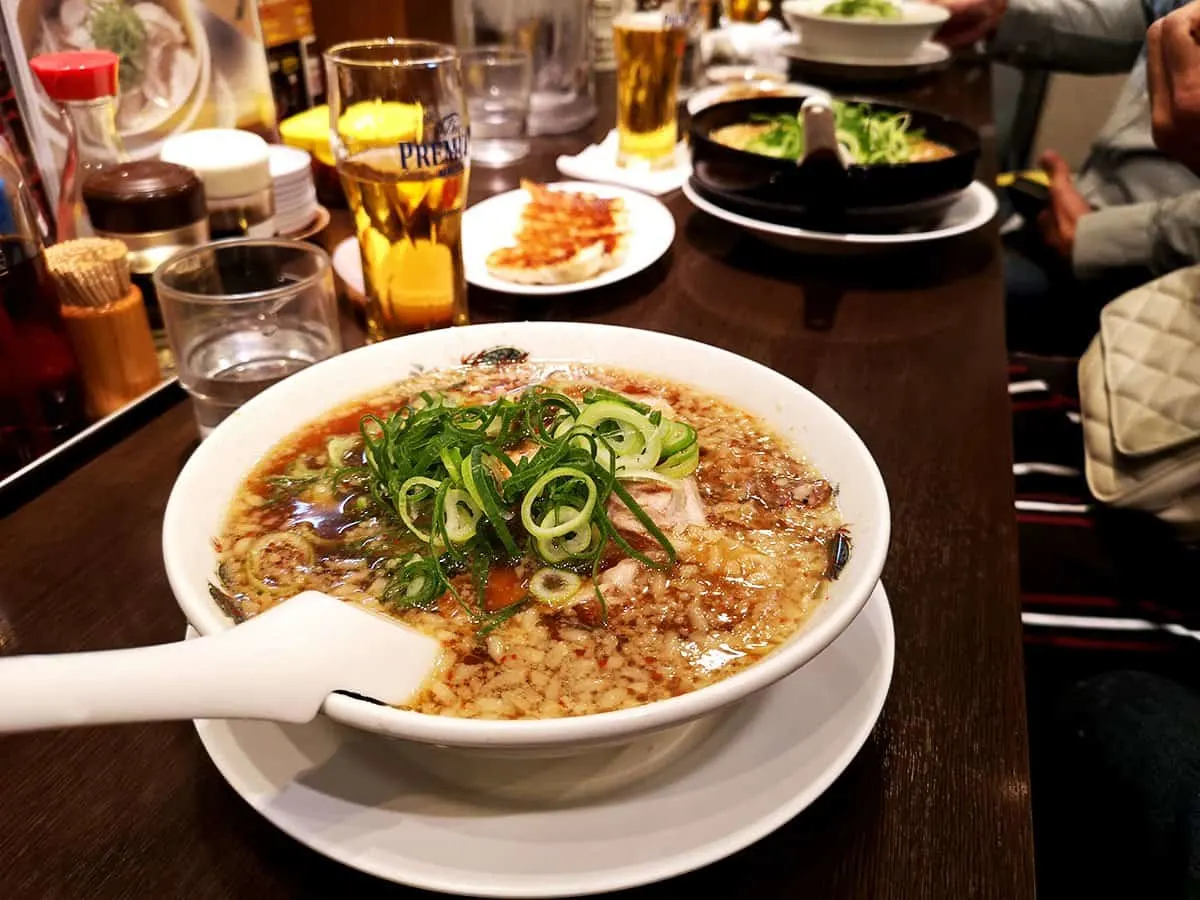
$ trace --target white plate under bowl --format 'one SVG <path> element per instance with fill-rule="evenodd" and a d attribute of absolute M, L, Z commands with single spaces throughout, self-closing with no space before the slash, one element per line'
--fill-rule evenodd
<path fill-rule="evenodd" d="M 802 252 L 855 252 L 876 251 L 916 243 L 946 239 L 968 233 L 986 225 L 996 216 L 998 205 L 995 195 L 982 183 L 975 181 L 948 205 L 938 220 L 914 226 L 913 230 L 882 233 L 827 232 L 795 227 L 757 219 L 728 210 L 699 195 L 689 182 L 684 184 L 683 192 L 692 204 L 703 212 L 748 231 L 768 242 L 787 249 Z"/>
<path fill-rule="evenodd" d="M 766 67 L 750 65 L 737 65 L 731 64 L 710 66 L 704 69 L 703 74 L 705 81 L 715 84 L 729 85 L 749 81 L 759 81 L 763 80 L 783 83 L 787 81 L 786 75 Z"/>
<path fill-rule="evenodd" d="M 705 740 L 668 767 L 618 791 L 585 802 L 562 805 L 515 804 L 462 793 L 407 764 L 395 743 L 340 727 L 323 717 L 305 727 L 243 721 L 197 721 L 196 727 L 207 752 L 231 787 L 276 827 L 325 856 L 381 878 L 421 888 L 481 897 L 542 897 L 587 895 L 633 887 L 685 873 L 730 855 L 779 828 L 818 798 L 857 755 L 881 712 L 891 680 L 894 658 L 894 630 L 886 594 L 879 584 L 865 608 L 841 636 L 805 668 L 725 714 Z"/>
<path fill-rule="evenodd" d="M 465 211 L 462 226 L 464 264 L 467 282 L 490 290 L 514 294 L 544 296 L 568 294 L 616 283 L 646 269 L 670 249 L 675 233 L 675 223 L 670 211 L 658 200 L 641 192 L 623 187 L 590 182 L 559 182 L 548 185 L 551 189 L 588 193 L 603 198 L 623 198 L 628 215 L 628 251 L 621 264 L 592 278 L 568 284 L 542 285 L 519 284 L 494 277 L 487 271 L 486 258 L 496 249 L 512 245 L 522 212 L 529 199 L 528 193 L 521 188 L 493 196 L 470 207 Z"/>
<path fill-rule="evenodd" d="M 951 51 L 943 45 L 932 41 L 922 44 L 914 54 L 903 59 L 884 61 L 878 59 L 848 55 L 830 55 L 800 41 L 782 46 L 781 52 L 795 63 L 800 70 L 815 78 L 832 78 L 849 81 L 882 81 L 909 78 L 940 70 L 951 62 Z"/>

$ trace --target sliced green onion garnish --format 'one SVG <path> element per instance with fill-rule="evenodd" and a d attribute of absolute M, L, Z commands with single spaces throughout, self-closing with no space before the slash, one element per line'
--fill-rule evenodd
<path fill-rule="evenodd" d="M 669 457 L 655 469 L 660 474 L 675 479 L 682 479 L 692 474 L 699 465 L 699 443 L 694 443 L 685 449 Z"/>
<path fill-rule="evenodd" d="M 444 513 L 445 517 L 444 528 L 446 536 L 451 543 L 461 545 L 476 535 L 477 523 L 482 512 L 467 491 L 457 488 L 451 488 L 446 493 L 444 504 Z"/>
<path fill-rule="evenodd" d="M 576 424 L 574 417 L 568 416 L 564 416 L 555 427 L 552 433 L 553 439 L 560 439 L 566 436 Z"/>
<path fill-rule="evenodd" d="M 697 442 L 697 436 L 695 430 L 688 425 L 673 421 L 669 421 L 663 439 L 661 452 L 663 457 L 668 457 Z"/>
<path fill-rule="evenodd" d="M 604 401 L 609 401 L 626 406 L 648 417 L 653 411 L 651 407 L 619 393 L 600 387 L 589 390 L 584 397 L 585 403 L 591 405 Z"/>
<path fill-rule="evenodd" d="M 650 469 L 658 462 L 662 446 L 662 425 L 653 423 L 647 416 L 628 406 L 612 401 L 600 401 L 587 406 L 577 419 L 577 425 L 591 426 L 612 445 L 617 457 L 617 469 Z M 614 433 L 601 427 L 606 423 L 614 423 L 618 430 Z"/>
<path fill-rule="evenodd" d="M 442 581 L 434 562 L 414 554 L 402 563 L 390 578 L 383 594 L 383 602 L 400 608 L 413 607 L 426 607 L 433 603 L 442 593 Z"/>
<path fill-rule="evenodd" d="M 577 529 L 589 520 L 596 503 L 597 491 L 595 482 L 581 470 L 569 467 L 557 467 L 542 475 L 531 487 L 524 497 L 521 507 L 521 517 L 522 523 L 530 534 L 539 538 L 551 538 L 566 534 Z M 574 510 L 573 514 L 562 513 L 555 518 L 555 524 L 545 528 L 533 519 L 533 506 L 550 484 L 558 479 L 569 479 L 584 486 L 587 495 L 582 504 L 577 508 L 559 504 L 551 510 Z"/>
<path fill-rule="evenodd" d="M 494 478 L 484 465 L 484 451 L 482 447 L 476 446 L 462 464 L 461 473 L 468 492 L 491 524 L 507 553 L 514 558 L 520 555 L 520 551 L 507 524 L 504 512 L 501 508 L 501 498 L 495 486 Z"/>
<path fill-rule="evenodd" d="M 535 538 L 535 546 L 540 557 L 548 563 L 555 564 L 571 558 L 582 558 L 588 556 L 588 551 L 596 547 L 600 539 L 599 527 L 585 522 L 581 527 L 559 536 Z M 559 507 L 546 514 L 541 523 L 544 528 L 550 528 L 558 517 L 576 514 L 578 511 L 571 507 Z"/>
<path fill-rule="evenodd" d="M 443 464 L 451 481 L 457 484 L 461 482 L 462 453 L 456 448 L 448 446 L 440 449 L 440 457 Z"/>
<path fill-rule="evenodd" d="M 623 481 L 649 481 L 662 484 L 674 490 L 678 489 L 681 485 L 681 479 L 667 475 L 655 470 L 639 471 L 618 473 L 618 477 Z"/>
<path fill-rule="evenodd" d="M 564 606 L 578 593 L 582 585 L 582 579 L 572 572 L 551 568 L 544 568 L 539 570 L 532 576 L 529 587 L 530 593 L 539 601 L 552 606 Z"/>
<path fill-rule="evenodd" d="M 346 465 L 346 458 L 360 443 L 358 435 L 349 436 L 336 436 L 329 439 L 326 444 L 327 455 L 330 466 L 339 467 Z"/>
<path fill-rule="evenodd" d="M 419 476 L 414 476 L 406 481 L 401 485 L 397 499 L 397 510 L 403 522 L 413 534 L 421 540 L 427 542 L 431 539 L 429 533 L 422 530 L 416 524 L 410 508 L 410 494 L 416 490 L 429 491 L 430 499 L 440 486 L 440 482 L 430 478 Z"/>
<path fill-rule="evenodd" d="M 590 568 L 594 572 L 607 551 L 615 549 L 648 565 L 666 569 L 676 559 L 673 545 L 621 483 L 642 480 L 678 487 L 678 480 L 694 471 L 700 459 L 696 432 L 691 426 L 665 418 L 661 411 L 600 387 L 587 392 L 583 404 L 543 387 L 533 387 L 517 397 L 503 397 L 489 403 L 456 406 L 440 394 L 427 393 L 388 416 L 364 415 L 358 436 L 328 445 L 330 464 L 326 469 L 300 474 L 330 483 L 335 493 L 349 487 L 376 516 L 392 516 L 404 529 L 388 529 L 383 553 L 400 554 L 386 569 L 385 602 L 396 607 L 430 606 L 447 591 L 482 630 L 492 629 L 522 606 L 518 603 L 492 613 L 482 603 L 492 567 L 532 556 L 549 566 L 569 568 L 550 579 L 555 590 Z M 662 553 L 633 546 L 613 525 L 606 510 L 614 498 L 627 507 Z M 468 595 L 455 588 L 461 577 L 470 577 L 475 589 Z M 422 556 L 403 557 L 418 540 L 426 545 Z M 534 442 L 535 452 L 514 458 L 513 449 Z M 362 464 L 356 464 L 360 439 Z"/>
<path fill-rule="evenodd" d="M 563 547 L 559 538 L 538 538 L 533 542 L 538 555 L 543 561 L 553 565 L 560 563 L 570 558 L 570 554 Z"/>
<path fill-rule="evenodd" d="M 593 524 L 589 529 L 581 529 L 558 538 L 552 539 L 560 541 L 562 547 L 571 554 L 575 556 L 582 556 L 598 545 L 600 538 L 599 528 Z"/>

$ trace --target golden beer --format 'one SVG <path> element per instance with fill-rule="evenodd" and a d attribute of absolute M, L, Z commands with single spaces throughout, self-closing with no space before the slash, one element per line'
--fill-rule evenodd
<path fill-rule="evenodd" d="M 469 174 L 469 129 L 458 54 L 452 46 L 423 41 L 388 38 L 339 44 L 325 53 L 333 145 L 339 174 L 354 221 L 362 258 L 366 298 L 367 340 L 371 341 L 468 322 L 466 284 L 462 254 L 462 220 Z"/>
<path fill-rule="evenodd" d="M 678 135 L 676 106 L 681 65 L 686 48 L 688 25 L 683 16 L 663 11 L 623 13 L 614 20 L 614 49 L 617 65 L 617 92 L 618 160 L 623 165 L 647 165 L 651 168 L 672 165 Z"/>
<path fill-rule="evenodd" d="M 770 7 L 768 3 L 764 3 L 759 0 L 724 0 L 725 6 L 725 13 L 728 19 L 733 22 L 743 22 L 756 23 L 765 19 L 769 13 Z"/>
<path fill-rule="evenodd" d="M 468 173 L 466 167 L 410 167 L 401 157 L 401 147 L 368 149 L 345 160 L 339 170 L 348 204 L 353 214 L 364 265 L 364 276 L 367 298 L 367 328 L 369 341 L 467 322 L 466 284 L 461 251 L 461 221 L 466 197 Z"/>

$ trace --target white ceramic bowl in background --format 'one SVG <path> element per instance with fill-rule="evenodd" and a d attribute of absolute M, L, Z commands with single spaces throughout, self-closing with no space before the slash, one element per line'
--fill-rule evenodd
<path fill-rule="evenodd" d="M 859 613 L 879 579 L 888 546 L 891 516 L 883 480 L 871 455 L 851 427 L 818 397 L 775 371 L 719 348 L 655 332 L 591 324 L 520 322 L 445 329 L 382 342 L 327 360 L 292 376 L 260 394 L 230 416 L 195 450 L 176 482 L 167 505 L 162 538 L 169 583 L 191 626 L 206 636 L 234 626 L 207 592 L 217 564 L 212 539 L 220 532 L 230 500 L 250 469 L 280 440 L 338 404 L 404 378 L 417 370 L 457 366 L 468 355 L 493 346 L 512 346 L 528 352 L 533 361 L 572 361 L 623 367 L 685 383 L 724 398 L 765 419 L 784 439 L 794 443 L 839 490 L 839 505 L 853 537 L 853 553 L 839 580 L 831 584 L 827 597 L 797 634 L 764 660 L 723 681 L 682 696 L 626 710 L 551 720 L 495 721 L 436 716 L 382 706 L 339 694 L 330 695 L 322 710 L 337 721 L 366 730 L 426 744 L 540 755 L 563 755 L 628 741 L 688 723 L 720 710 L 792 673 L 827 647 Z"/>
<path fill-rule="evenodd" d="M 806 52 L 815 53 L 826 59 L 849 58 L 887 62 L 899 62 L 911 58 L 949 17 L 949 12 L 941 6 L 916 0 L 907 0 L 897 3 L 903 15 L 897 19 L 858 19 L 821 15 L 832 0 L 787 0 L 782 5 L 782 13 L 789 26 L 800 38 Z"/>

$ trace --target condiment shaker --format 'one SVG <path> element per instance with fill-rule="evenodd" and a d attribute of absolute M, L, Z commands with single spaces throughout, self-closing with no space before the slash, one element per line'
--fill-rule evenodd
<path fill-rule="evenodd" d="M 153 286 L 153 274 L 158 265 L 179 250 L 207 243 L 210 238 L 208 214 L 203 184 L 195 172 L 185 167 L 154 159 L 147 159 L 115 166 L 89 178 L 84 187 L 83 197 L 97 236 L 121 240 L 128 248 L 128 262 L 133 283 L 139 287 L 146 303 L 152 327 L 162 329 L 162 319 Z"/>
<path fill-rule="evenodd" d="M 160 155 L 161 160 L 184 166 L 195 171 L 204 184 L 212 240 L 235 237 L 272 237 L 276 232 L 268 143 L 256 134 L 236 129 L 201 129 L 169 137 L 164 143 Z"/>
<path fill-rule="evenodd" d="M 83 201 L 83 192 L 89 179 L 128 158 L 116 125 L 119 56 L 107 50 L 88 50 L 41 54 L 30 61 L 30 66 L 50 98 L 58 104 L 68 139 L 56 214 L 56 240 L 62 241 L 90 234 L 92 230 Z"/>

